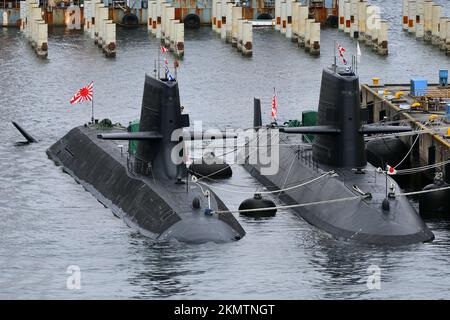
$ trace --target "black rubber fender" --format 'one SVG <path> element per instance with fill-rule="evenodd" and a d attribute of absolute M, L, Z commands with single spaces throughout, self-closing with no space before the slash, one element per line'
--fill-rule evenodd
<path fill-rule="evenodd" d="M 194 14 L 189 14 L 184 18 L 184 22 L 185 28 L 192 29 L 198 29 L 200 26 L 200 19 L 198 15 Z"/>

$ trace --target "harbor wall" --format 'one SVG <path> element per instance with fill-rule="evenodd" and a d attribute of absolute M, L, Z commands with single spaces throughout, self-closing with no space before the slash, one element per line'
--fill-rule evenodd
<path fill-rule="evenodd" d="M 362 106 L 367 106 L 370 122 L 380 122 L 384 116 L 389 118 L 408 121 L 413 126 L 415 130 L 428 129 L 417 119 L 408 113 L 403 112 L 391 102 L 387 100 L 383 97 L 377 94 L 377 89 L 367 85 L 361 85 Z M 427 133 L 425 134 L 420 134 L 417 142 L 418 149 L 416 153 L 414 152 L 411 153 L 411 159 L 412 163 L 417 163 L 423 166 L 450 160 L 450 144 L 442 137 L 436 134 Z M 443 169 L 444 176 L 446 181 L 450 181 L 450 166 L 446 165 Z M 417 136 L 400 137 L 410 147 L 413 140 Z"/>

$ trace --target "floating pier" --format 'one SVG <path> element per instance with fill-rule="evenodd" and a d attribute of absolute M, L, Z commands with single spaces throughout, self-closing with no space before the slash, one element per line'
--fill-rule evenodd
<path fill-rule="evenodd" d="M 177 58 L 184 58 L 184 24 L 178 17 L 176 8 L 167 2 L 151 0 L 152 1 L 148 1 L 147 12 L 148 19 L 147 24 L 147 32 L 158 39 L 160 39 L 161 45 L 169 49 Z"/>
<path fill-rule="evenodd" d="M 448 31 L 448 23 L 450 19 L 442 16 L 442 9 L 441 5 L 437 4 L 430 0 L 403 0 L 403 16 L 402 27 L 404 31 L 416 36 L 417 39 L 427 42 L 430 42 L 435 46 L 446 52 L 447 55 L 450 55 L 450 51 L 447 44 L 450 42 L 450 35 Z"/>
<path fill-rule="evenodd" d="M 416 138 L 418 139 L 410 155 L 411 161 L 416 167 L 429 165 L 450 160 L 450 117 L 446 110 L 450 110 L 450 86 L 439 84 L 427 84 L 426 80 L 416 80 L 412 79 L 410 84 L 385 84 L 371 85 L 365 84 L 361 85 L 362 99 L 362 105 L 368 113 L 368 123 L 375 123 L 381 121 L 407 121 L 417 130 L 423 130 L 417 135 L 398 135 L 410 148 Z M 450 163 L 442 169 L 446 180 L 450 182 Z M 415 88 L 416 83 L 426 84 L 419 89 Z M 429 178 L 433 179 L 431 173 Z"/>
<path fill-rule="evenodd" d="M 31 46 L 39 57 L 44 58 L 48 58 L 48 26 L 43 19 L 43 14 L 41 9 L 38 3 L 34 0 L 20 1 L 20 29 L 25 35 L 29 42 Z"/>

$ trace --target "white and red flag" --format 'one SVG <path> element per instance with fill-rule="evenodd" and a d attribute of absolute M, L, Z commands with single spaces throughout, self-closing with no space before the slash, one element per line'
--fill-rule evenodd
<path fill-rule="evenodd" d="M 70 103 L 71 104 L 73 104 L 85 101 L 92 101 L 93 99 L 93 81 L 91 81 L 88 85 L 78 90 L 75 95 L 71 98 Z"/>
<path fill-rule="evenodd" d="M 163 53 L 163 54 L 168 52 L 169 51 L 166 47 L 162 46 L 161 47 L 161 53 Z"/>
<path fill-rule="evenodd" d="M 397 171 L 394 167 L 392 167 L 387 164 L 386 165 L 386 173 L 389 175 L 394 175 L 398 172 Z"/>
<path fill-rule="evenodd" d="M 345 65 L 347 65 L 347 61 L 344 56 L 344 54 L 346 51 L 346 50 L 342 45 L 338 43 L 337 46 L 338 52 L 340 57 Z"/>
<path fill-rule="evenodd" d="M 274 92 L 272 98 L 272 114 L 271 114 L 273 119 L 276 120 L 277 110 L 277 100 L 275 91 L 275 87 L 274 90 Z"/>

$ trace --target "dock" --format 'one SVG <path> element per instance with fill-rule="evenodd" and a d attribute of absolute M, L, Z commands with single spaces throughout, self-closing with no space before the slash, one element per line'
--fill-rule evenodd
<path fill-rule="evenodd" d="M 412 162 L 420 166 L 431 165 L 437 163 L 446 161 L 450 159 L 450 120 L 449 116 L 450 96 L 450 85 L 443 86 L 440 84 L 428 84 L 427 89 L 420 92 L 411 92 L 411 84 L 361 84 L 362 106 L 366 108 L 368 115 L 368 123 L 378 123 L 384 120 L 387 122 L 396 121 L 405 121 L 412 125 L 417 132 L 423 131 L 419 136 L 413 150 L 410 155 Z M 402 140 L 410 147 L 418 135 L 407 135 L 403 136 L 399 135 Z M 446 164 L 442 169 L 445 178 L 448 182 L 450 178 L 450 164 Z"/>

